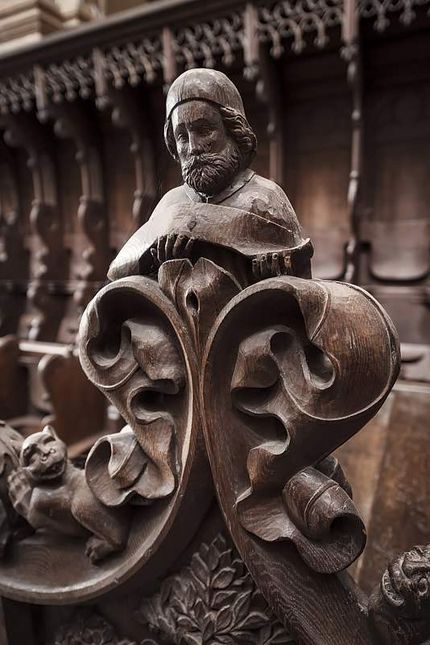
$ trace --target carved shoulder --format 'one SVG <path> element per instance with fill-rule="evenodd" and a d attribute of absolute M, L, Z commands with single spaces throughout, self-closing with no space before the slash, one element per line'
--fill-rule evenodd
<path fill-rule="evenodd" d="M 293 207 L 286 194 L 282 188 L 276 183 L 256 174 L 247 186 L 247 195 L 249 199 L 249 210 L 257 214 L 270 219 L 283 226 L 288 226 L 295 237 L 295 245 L 298 245 L 302 239 L 302 234 L 300 225 Z"/>

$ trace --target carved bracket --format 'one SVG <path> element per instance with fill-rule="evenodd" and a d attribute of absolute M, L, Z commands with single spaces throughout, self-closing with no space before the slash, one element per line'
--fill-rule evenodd
<path fill-rule="evenodd" d="M 31 250 L 30 265 L 31 280 L 29 284 L 27 296 L 33 310 L 24 320 L 24 335 L 33 340 L 38 340 L 51 337 L 58 321 L 60 313 L 49 288 L 49 282 L 63 278 L 59 272 L 59 267 L 63 266 L 62 223 L 57 191 L 57 182 L 54 159 L 47 134 L 37 122 L 26 116 L 22 115 L 7 119 L 7 129 L 4 136 L 7 145 L 24 148 L 28 156 L 28 165 L 31 171 L 33 182 L 33 194 L 34 198 L 29 218 L 35 241 L 34 246 Z"/>
<path fill-rule="evenodd" d="M 72 139 L 76 149 L 75 157 L 80 169 L 81 183 L 81 194 L 77 211 L 78 226 L 73 250 L 71 278 L 77 285 L 74 291 L 73 299 L 76 310 L 74 318 L 64 321 L 67 331 L 62 333 L 62 339 L 74 342 L 82 312 L 96 290 L 91 283 L 103 281 L 109 259 L 108 230 L 100 144 L 97 135 L 97 131 L 87 112 L 77 104 L 61 103 L 53 106 L 39 113 L 39 118 L 45 122 L 50 116 L 54 121 L 54 132 L 58 137 Z"/>
<path fill-rule="evenodd" d="M 129 87 L 118 90 L 111 90 L 105 95 L 105 99 L 102 103 L 102 107 L 109 105 L 112 110 L 111 117 L 114 125 L 127 131 L 130 136 L 130 151 L 134 159 L 135 175 L 135 189 L 132 208 L 133 223 L 131 232 L 133 232 L 146 222 L 154 206 L 157 195 L 156 187 L 157 183 L 153 142 L 149 130 L 149 117 L 142 115 L 141 107 L 137 104 L 137 98 Z"/>

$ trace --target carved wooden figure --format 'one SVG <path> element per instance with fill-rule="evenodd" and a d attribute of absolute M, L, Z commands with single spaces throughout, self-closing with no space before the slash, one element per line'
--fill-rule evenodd
<path fill-rule="evenodd" d="M 242 599 L 231 613 L 223 608 L 229 597 L 220 595 L 207 627 L 201 614 L 205 607 L 201 601 L 180 624 L 168 624 L 168 636 L 178 643 L 287 642 L 290 631 L 298 642 L 313 645 L 369 645 L 373 643 L 413 643 L 424 628 L 412 629 L 413 637 L 397 640 L 397 610 L 409 610 L 410 587 L 425 599 L 427 592 L 422 575 L 413 574 L 427 558 L 427 550 L 416 550 L 394 565 L 383 581 L 383 597 L 375 591 L 369 621 L 367 600 L 344 571 L 365 547 L 366 533 L 341 466 L 330 454 L 369 422 L 389 394 L 400 368 L 397 333 L 383 308 L 363 289 L 343 283 L 311 279 L 312 248 L 310 240 L 305 238 L 287 196 L 278 185 L 256 174 L 250 167 L 256 148 L 256 137 L 247 120 L 239 91 L 222 72 L 193 68 L 176 79 L 167 94 L 165 139 L 168 150 L 180 164 L 184 182 L 163 197 L 148 220 L 130 239 L 108 269 L 111 282 L 96 295 L 83 314 L 80 331 L 80 359 L 86 375 L 119 410 L 127 424 L 121 432 L 101 437 L 90 451 L 83 472 L 68 466 L 64 449 L 49 430 L 23 442 L 21 464 L 33 471 L 33 487 L 22 487 L 21 474 L 10 475 L 12 501 L 34 527 L 52 527 L 59 497 L 48 503 L 45 492 L 70 475 L 71 503 L 61 528 L 93 530 L 100 552 L 90 548 L 92 559 L 126 543 L 100 531 L 98 510 L 90 524 L 80 511 L 87 499 L 108 516 L 131 518 L 125 551 L 107 559 L 96 575 L 89 567 L 50 574 L 60 592 L 56 603 L 89 600 L 127 582 L 131 589 L 138 577 L 153 588 L 194 537 L 215 491 L 225 523 L 242 560 L 228 567 L 231 557 L 218 542 L 195 555 L 192 585 L 225 590 L 244 563 L 271 610 L 286 630 L 273 620 L 267 634 L 277 634 L 281 640 L 266 641 L 245 617 L 228 630 L 225 621 L 242 616 Z M 0 588 L 13 596 L 38 601 L 33 567 L 24 574 L 18 563 L 9 569 L 7 559 L 0 573 Z M 153 611 L 161 599 L 192 592 L 164 584 L 159 595 L 141 611 L 147 623 L 160 630 L 162 611 Z M 413 600 L 412 617 L 426 625 L 427 602 Z M 47 443 L 62 457 L 41 464 Z M 401 588 L 396 585 L 400 568 L 408 580 Z M 242 622 L 250 640 L 235 634 Z M 53 595 L 44 584 L 40 596 L 52 599 Z M 85 491 L 74 496 L 72 481 Z M 389 577 L 395 577 L 395 590 L 390 594 Z M 166 608 L 166 622 L 174 615 Z"/>
<path fill-rule="evenodd" d="M 52 427 L 46 426 L 42 432 L 32 434 L 23 441 L 20 451 L 19 466 L 11 471 L 7 479 L 10 498 L 15 509 L 34 529 L 57 533 L 70 537 L 80 537 L 90 534 L 86 547 L 86 553 L 92 562 L 98 562 L 114 552 L 122 550 L 126 543 L 128 532 L 128 515 L 116 513 L 99 502 L 86 483 L 84 471 L 76 467 L 68 460 L 66 446 L 57 436 Z"/>

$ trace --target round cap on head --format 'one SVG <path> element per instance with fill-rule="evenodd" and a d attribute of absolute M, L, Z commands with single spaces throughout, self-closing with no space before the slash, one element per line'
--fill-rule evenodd
<path fill-rule="evenodd" d="M 169 90 L 166 101 L 166 121 L 170 118 L 172 112 L 176 106 L 187 101 L 194 100 L 205 100 L 216 104 L 223 107 L 228 107 L 237 110 L 243 117 L 245 114 L 242 99 L 236 87 L 230 79 L 223 73 L 216 70 L 204 68 L 187 70 L 174 81 Z"/>

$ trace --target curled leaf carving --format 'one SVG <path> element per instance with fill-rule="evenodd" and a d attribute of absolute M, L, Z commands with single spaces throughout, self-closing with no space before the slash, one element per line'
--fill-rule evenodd
<path fill-rule="evenodd" d="M 230 299 L 242 289 L 233 275 L 210 260 L 201 257 L 193 266 L 189 260 L 172 260 L 165 263 L 161 266 L 158 277 L 161 289 L 175 304 L 184 321 L 186 321 L 192 334 L 195 347 L 199 354 L 203 351 L 210 330 L 217 316 Z"/>
<path fill-rule="evenodd" d="M 219 317 L 209 341 L 206 356 L 205 403 L 213 412 L 205 417 L 207 437 L 214 469 L 221 462 L 236 465 L 231 474 L 233 501 L 239 522 L 246 530 L 268 542 L 283 540 L 292 541 L 307 564 L 316 571 L 328 573 L 344 569 L 359 555 L 365 544 L 364 526 L 346 489 L 314 466 L 360 429 L 377 411 L 390 391 L 398 372 L 398 342 L 390 320 L 380 306 L 364 290 L 345 284 L 280 276 L 247 288 L 234 298 Z"/>
<path fill-rule="evenodd" d="M 173 492 L 180 465 L 180 452 L 177 446 L 179 426 L 186 424 L 188 416 L 187 395 L 187 372 L 178 338 L 165 311 L 172 312 L 172 306 L 153 281 L 142 278 L 126 278 L 106 287 L 89 307 L 82 328 L 83 342 L 82 363 L 88 375 L 118 408 L 128 424 L 121 433 L 102 437 L 95 445 L 87 458 L 86 473 L 89 485 L 102 502 L 111 506 L 132 502 L 140 504 L 166 497 Z"/>

